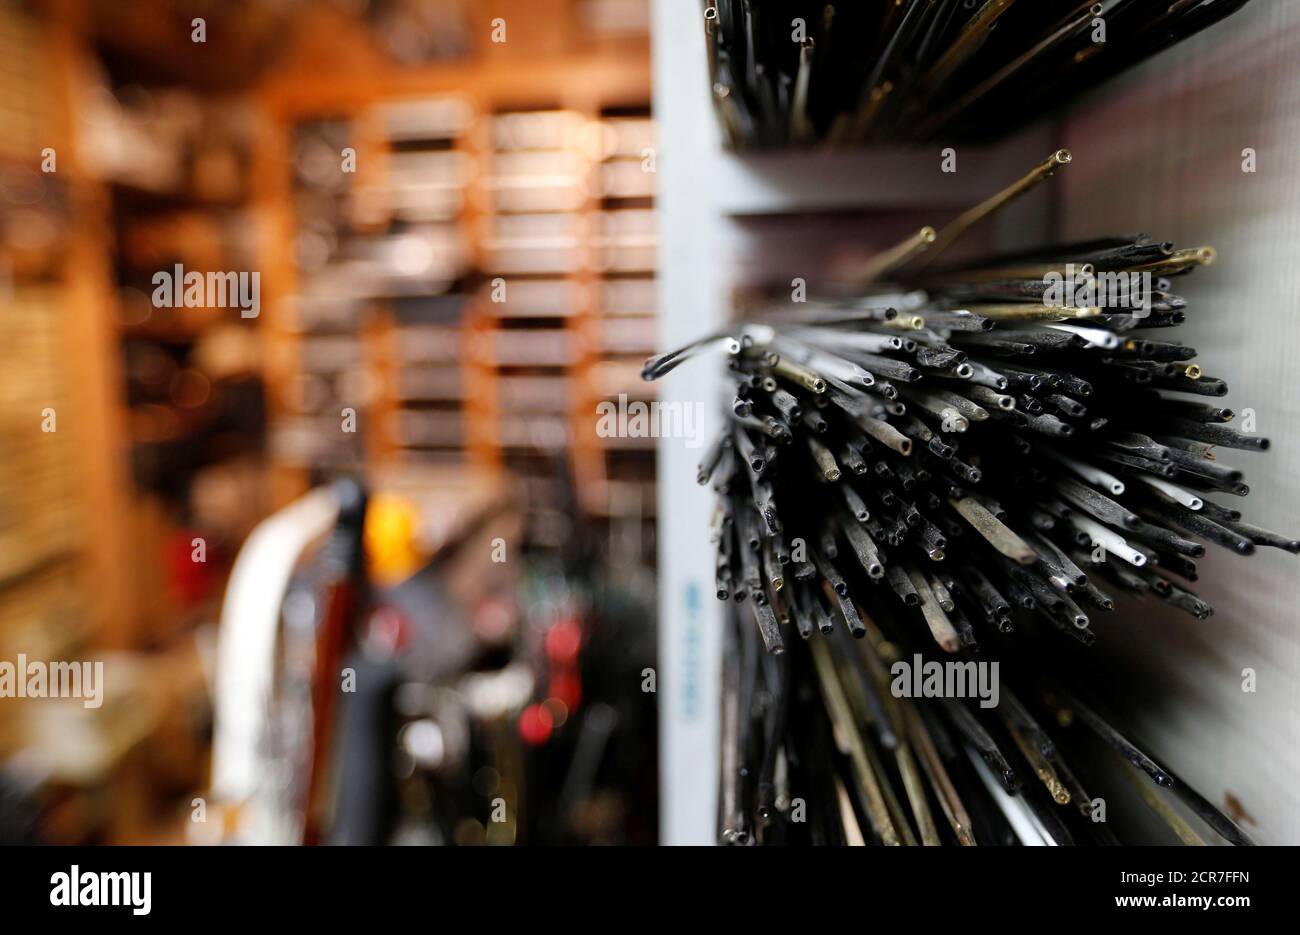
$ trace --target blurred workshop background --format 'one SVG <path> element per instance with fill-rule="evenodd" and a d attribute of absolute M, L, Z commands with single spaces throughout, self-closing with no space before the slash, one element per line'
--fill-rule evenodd
<path fill-rule="evenodd" d="M 653 843 L 657 836 L 654 589 L 654 438 L 599 437 L 594 414 L 600 400 L 649 399 L 637 371 L 655 343 L 655 185 L 648 0 L 4 0 L 0 8 L 0 452 L 0 660 L 105 660 L 102 703 L 10 697 L 0 703 L 0 836 L 10 842 Z M 257 272 L 255 302 L 156 307 L 157 272 Z M 343 671 L 343 691 L 320 697 L 314 666 Z M 312 738 L 335 737 L 334 756 Z"/>

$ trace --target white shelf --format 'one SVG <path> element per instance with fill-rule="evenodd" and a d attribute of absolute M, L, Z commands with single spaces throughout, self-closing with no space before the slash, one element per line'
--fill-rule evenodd
<path fill-rule="evenodd" d="M 956 148 L 956 172 L 942 172 L 943 147 L 872 147 L 859 149 L 721 153 L 698 168 L 710 171 L 709 184 L 715 209 L 732 216 L 829 210 L 962 209 L 983 199 L 1013 181 L 1017 175 L 1043 160 L 1055 149 L 1049 127 L 1037 126 L 994 146 L 963 145 Z"/>

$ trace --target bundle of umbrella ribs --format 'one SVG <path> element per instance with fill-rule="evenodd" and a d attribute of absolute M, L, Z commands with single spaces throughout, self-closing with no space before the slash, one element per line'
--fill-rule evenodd
<path fill-rule="evenodd" d="M 1210 248 L 1184 249 L 1137 234 L 1045 246 L 944 268 L 933 256 L 974 224 L 1071 161 L 1064 150 L 940 231 L 927 228 L 871 261 L 856 294 L 776 312 L 647 361 L 643 376 L 654 380 L 703 350 L 721 349 L 727 362 L 727 426 L 700 464 L 698 481 L 715 489 L 716 596 L 731 606 L 724 666 L 720 837 L 730 843 L 1217 843 L 1250 844 L 1236 824 L 1105 717 L 1107 673 L 1080 650 L 1094 642 L 1093 616 L 1114 610 L 1118 593 L 1164 602 L 1200 621 L 1214 610 L 1190 589 L 1207 541 L 1247 556 L 1263 545 L 1300 553 L 1300 543 L 1247 523 L 1231 502 L 1249 492 L 1240 470 L 1220 460 L 1222 449 L 1265 450 L 1268 439 L 1228 427 L 1234 412 L 1217 404 L 1228 388 L 1193 362 L 1196 349 L 1166 338 L 1185 318 L 1185 301 L 1173 292 L 1175 280 L 1215 258 Z M 1136 274 L 1150 286 L 1117 307 L 1042 300 L 1049 284 L 1117 273 Z M 938 659 L 969 689 L 979 666 L 993 666 L 997 704 L 951 695 L 952 679 L 935 678 L 933 691 L 915 692 L 911 666 Z"/>

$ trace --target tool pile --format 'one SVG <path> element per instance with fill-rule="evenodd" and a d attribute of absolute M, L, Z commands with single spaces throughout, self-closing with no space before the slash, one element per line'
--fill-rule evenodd
<path fill-rule="evenodd" d="M 1093 616 L 1114 610 L 1118 593 L 1166 602 L 1200 621 L 1214 610 L 1190 589 L 1207 541 L 1247 556 L 1263 545 L 1300 553 L 1300 543 L 1252 525 L 1229 503 L 1249 492 L 1240 470 L 1220 460 L 1221 449 L 1266 450 L 1268 439 L 1227 427 L 1234 413 L 1218 404 L 1226 383 L 1201 372 L 1193 348 L 1166 338 L 1185 318 L 1185 301 L 1173 291 L 1176 280 L 1215 256 L 1134 234 L 1036 248 L 948 268 L 917 261 L 1070 160 L 1062 150 L 1017 183 L 938 232 L 928 228 L 871 263 L 871 283 L 855 296 L 749 323 L 648 361 L 642 376 L 656 378 L 703 349 L 719 345 L 728 353 L 728 427 L 700 464 L 698 481 L 715 489 L 716 595 L 757 625 L 732 622 L 724 676 L 723 836 L 725 840 L 910 843 L 1114 842 L 1123 837 L 1104 821 L 1107 801 L 1136 794 L 1179 840 L 1195 844 L 1210 832 L 1234 843 L 1247 843 L 1233 824 L 1084 702 L 1100 673 L 1074 667 L 1074 648 L 1094 643 Z M 1143 782 L 1096 794 L 1127 772 Z M 1135 823 L 1123 843 L 1149 840 Z M 792 819 L 794 798 L 803 799 L 808 813 Z"/>
<path fill-rule="evenodd" d="M 957 140 L 989 138 L 1035 118 L 1082 91 L 1212 25 L 1243 7 L 1248 0 L 1186 0 L 1146 3 L 1129 0 L 1033 0 L 888 0 L 834 4 L 819 0 L 705 0 L 704 18 L 714 102 L 729 145 L 737 148 L 822 142 Z"/>

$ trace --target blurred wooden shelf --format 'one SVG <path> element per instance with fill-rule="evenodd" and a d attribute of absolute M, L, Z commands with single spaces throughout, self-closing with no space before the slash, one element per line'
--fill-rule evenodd
<path fill-rule="evenodd" d="M 353 224 L 349 237 L 379 236 L 390 221 L 409 222 L 408 213 L 456 224 L 468 243 L 467 274 L 451 286 L 466 302 L 440 333 L 403 323 L 396 302 L 422 293 L 384 286 L 367 297 L 373 321 L 365 358 L 376 391 L 363 417 L 372 428 L 364 453 L 369 464 L 393 465 L 460 452 L 465 463 L 485 467 L 554 456 L 556 444 L 569 453 L 577 490 L 608 481 L 608 467 L 593 430 L 609 357 L 638 355 L 654 345 L 653 329 L 631 321 L 655 316 L 654 271 L 659 245 L 653 230 L 654 174 L 642 168 L 655 145 L 650 110 L 651 75 L 648 36 L 638 41 L 568 42 L 584 31 L 574 5 L 557 0 L 507 3 L 511 35 L 567 37 L 547 51 L 488 46 L 467 60 L 400 69 L 377 58 L 335 12 L 323 17 L 311 35 L 299 35 L 256 93 L 265 118 L 253 176 L 261 224 L 264 308 L 305 291 L 292 251 L 298 220 L 290 161 L 296 127 L 329 120 L 359 154 L 351 191 L 366 204 L 366 224 Z M 284 402 L 306 369 L 301 343 L 309 336 L 271 312 L 258 325 L 285 344 L 266 370 L 272 419 L 291 415 Z M 460 438 L 413 436 L 406 418 L 432 405 L 449 407 L 462 418 Z M 442 374 L 424 377 L 418 368 L 459 367 L 459 384 Z M 543 425 L 543 434 L 531 439 L 522 420 Z M 615 441 L 621 448 L 644 449 L 636 439 Z M 640 385 L 633 392 L 648 399 L 653 394 Z"/>

